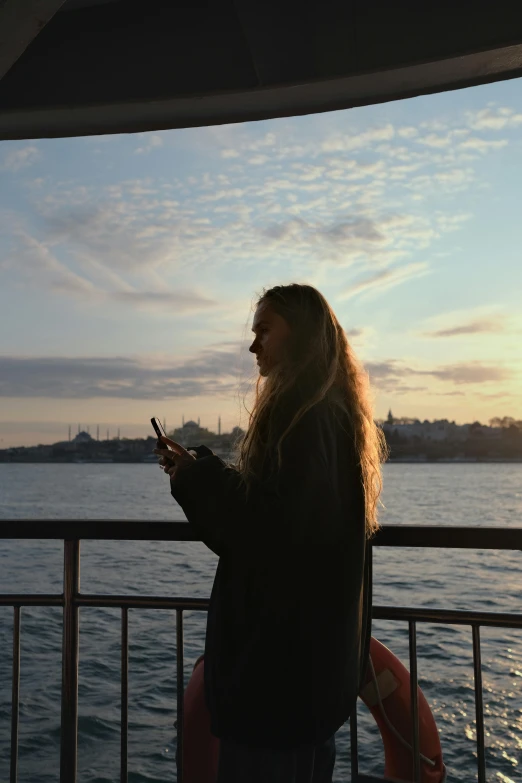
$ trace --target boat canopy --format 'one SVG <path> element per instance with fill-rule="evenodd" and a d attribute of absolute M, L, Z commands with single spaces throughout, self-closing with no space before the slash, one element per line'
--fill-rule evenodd
<path fill-rule="evenodd" d="M 507 0 L 485 1 L 449 0 L 99 0 L 1 0 L 0 5 L 0 140 L 132 132 L 248 121 L 348 108 L 484 83 L 522 75 L 522 4 Z"/>

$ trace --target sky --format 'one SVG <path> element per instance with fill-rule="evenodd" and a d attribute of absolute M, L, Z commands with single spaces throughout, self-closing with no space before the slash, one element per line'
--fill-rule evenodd
<path fill-rule="evenodd" d="M 191 418 L 214 430 L 221 415 L 223 432 L 247 422 L 248 392 L 255 377 L 255 360 L 247 351 L 256 296 L 272 285 L 299 282 L 316 286 L 330 302 L 370 378 L 376 418 L 393 415 L 485 423 L 494 416 L 522 417 L 522 209 L 522 82 L 513 81 L 332 113 L 204 128 L 81 138 L 0 142 L 0 448 L 65 440 L 69 425 L 130 437 L 150 435 L 150 416 L 165 418 L 170 429 Z"/>

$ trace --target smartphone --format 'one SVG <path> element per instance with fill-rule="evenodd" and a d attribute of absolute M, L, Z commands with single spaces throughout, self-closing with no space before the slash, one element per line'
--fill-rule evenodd
<path fill-rule="evenodd" d="M 159 440 L 164 434 L 166 437 L 166 433 L 160 421 L 157 417 L 151 417 L 151 423 L 153 428 Z M 168 445 L 161 442 L 161 444 L 158 443 L 158 448 L 166 448 L 172 450 Z"/>
<path fill-rule="evenodd" d="M 152 426 L 156 433 L 159 440 L 162 436 L 166 436 L 166 433 L 160 421 L 157 417 L 153 417 L 152 416 L 151 421 Z"/>

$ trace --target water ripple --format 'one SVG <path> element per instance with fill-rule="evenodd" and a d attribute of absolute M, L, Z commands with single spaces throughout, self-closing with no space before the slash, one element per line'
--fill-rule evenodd
<path fill-rule="evenodd" d="M 110 518 L 183 520 L 183 513 L 170 498 L 162 474 L 150 465 L 35 465 L 28 484 L 25 466 L 1 464 L 0 518 Z M 380 549 L 374 553 L 374 603 L 519 612 L 522 598 L 521 552 L 403 549 Z M 385 524 L 522 525 L 522 465 L 385 465 Z M 175 779 L 176 657 L 175 612 L 129 609 L 129 783 L 160 783 Z M 108 783 L 118 779 L 120 731 L 120 610 L 85 607 L 81 610 L 79 689 L 79 779 L 84 783 Z M 22 609 L 20 717 L 20 779 L 38 783 L 59 783 L 61 609 L 35 607 Z M 476 735 L 471 628 L 429 624 L 418 624 L 419 682 L 434 713 L 440 735 L 450 780 L 476 780 Z M 82 592 L 209 596 L 217 558 L 198 542 L 83 542 L 82 546 Z M 522 635 L 513 629 L 481 628 L 487 780 L 509 783 L 519 780 L 522 751 Z M 62 592 L 63 553 L 61 541 L 5 541 L 0 551 L 0 591 Z M 12 609 L 0 607 L 0 645 L 10 653 L 0 659 L 0 781 L 8 780 L 11 690 Z M 376 726 L 364 705 L 358 704 L 361 772 L 383 775 L 382 744 Z M 184 614 L 185 682 L 204 645 L 205 612 L 191 611 Z M 372 632 L 408 665 L 408 630 L 405 624 L 376 620 Z M 349 731 L 345 726 L 338 734 L 338 759 L 335 781 L 349 780 Z"/>

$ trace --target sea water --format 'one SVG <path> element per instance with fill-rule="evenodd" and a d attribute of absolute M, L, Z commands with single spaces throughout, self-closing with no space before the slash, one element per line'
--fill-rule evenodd
<path fill-rule="evenodd" d="M 0 464 L 0 519 L 105 519 L 184 520 L 183 513 L 170 496 L 166 477 L 154 464 Z M 522 552 L 374 548 L 374 604 L 519 612 L 522 605 Z M 522 526 L 522 464 L 389 464 L 384 467 L 383 524 L 492 526 Z M 176 686 L 176 642 L 175 611 L 130 609 L 129 618 L 129 783 L 163 783 L 176 780 L 175 750 Z M 120 610 L 82 607 L 80 625 L 78 780 L 82 783 L 119 781 L 120 703 Z M 59 769 L 62 610 L 57 608 L 22 608 L 19 761 L 19 783 L 58 783 Z M 81 542 L 81 586 L 82 592 L 209 597 L 217 559 L 203 544 L 194 542 L 86 541 Z M 477 780 L 472 644 L 470 627 L 418 624 L 419 682 L 434 714 L 440 734 L 449 782 Z M 497 628 L 481 628 L 487 780 L 511 783 L 522 779 L 522 631 Z M 41 540 L 5 540 L 0 542 L 0 592 L 62 592 L 63 542 Z M 0 606 L 0 782 L 9 780 L 9 760 L 13 608 Z M 360 771 L 382 776 L 384 769 L 382 742 L 371 716 L 362 703 L 358 704 Z M 203 651 L 206 613 L 184 612 L 185 683 L 197 656 Z M 408 665 L 408 629 L 405 623 L 374 621 L 372 633 Z M 347 725 L 338 732 L 335 782 L 349 780 L 349 731 Z"/>

